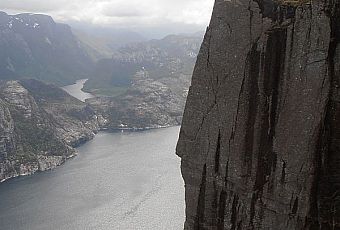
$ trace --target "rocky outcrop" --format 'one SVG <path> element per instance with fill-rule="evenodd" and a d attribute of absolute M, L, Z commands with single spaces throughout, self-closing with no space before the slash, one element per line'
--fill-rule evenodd
<path fill-rule="evenodd" d="M 186 186 L 186 218 L 185 229 L 297 229 L 340 229 L 340 208 L 339 95 L 338 91 L 340 75 L 339 49 L 340 33 L 340 4 L 336 1 L 312 1 L 296 8 L 279 4 L 270 0 L 248 1 L 234 1 L 216 0 L 212 19 L 199 54 L 195 69 L 184 115 L 177 152 L 182 159 L 182 172 Z"/>
<path fill-rule="evenodd" d="M 92 109 L 85 104 L 70 96 L 65 92 L 57 87 L 45 84 L 35 80 L 23 80 L 21 81 L 14 81 L 2 82 L 0 85 L 0 181 L 23 175 L 29 175 L 39 171 L 45 171 L 57 167 L 76 154 L 73 148 L 84 142 L 93 138 L 95 134 L 99 129 L 99 123 L 98 118 Z"/>
<path fill-rule="evenodd" d="M 199 33 L 192 35 L 172 35 L 168 36 L 163 39 L 127 45 L 115 52 L 112 58 L 99 61 L 95 73 L 85 84 L 85 90 L 95 94 L 97 98 L 86 100 L 90 105 L 95 108 L 98 114 L 102 114 L 107 121 L 106 127 L 110 129 L 142 129 L 166 127 L 170 126 L 179 125 L 181 122 L 191 77 L 193 69 L 202 39 Z M 103 94 L 107 96 L 100 96 Z"/>
<path fill-rule="evenodd" d="M 88 99 L 87 102 L 96 110 L 98 114 L 103 114 L 106 120 L 104 127 L 111 129 L 145 129 L 167 127 L 181 124 L 181 122 L 185 104 L 185 100 L 187 93 L 187 88 L 190 83 L 188 76 L 181 75 L 177 77 L 155 80 L 149 77 L 149 73 L 146 71 L 140 71 L 134 77 L 132 85 L 124 94 L 114 97 L 100 97 Z"/>
<path fill-rule="evenodd" d="M 85 84 L 84 89 L 89 92 L 93 93 L 97 95 L 115 96 L 125 92 L 127 87 L 131 86 L 136 74 L 141 71 L 147 71 L 150 78 L 156 80 L 163 78 L 176 78 L 181 75 L 185 75 L 190 80 L 200 45 L 202 41 L 202 36 L 198 34 L 192 35 L 171 35 L 159 40 L 154 40 L 126 45 L 114 52 L 111 59 L 106 59 L 100 60 L 97 64 L 93 74 Z"/>

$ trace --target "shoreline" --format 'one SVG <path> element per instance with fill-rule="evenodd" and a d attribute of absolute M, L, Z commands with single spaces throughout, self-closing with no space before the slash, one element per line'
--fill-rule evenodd
<path fill-rule="evenodd" d="M 39 167 L 35 170 L 33 169 L 32 171 L 25 173 L 17 173 L 13 176 L 3 179 L 0 181 L 0 185 L 10 180 L 22 177 L 32 176 L 37 173 L 41 173 L 49 171 L 56 169 L 60 166 L 64 165 L 68 160 L 75 159 L 78 155 L 77 149 L 95 138 L 96 138 L 97 134 L 104 132 L 112 133 L 119 132 L 125 132 L 123 131 L 130 132 L 141 132 L 155 130 L 160 129 L 164 129 L 174 127 L 179 125 L 170 125 L 168 126 L 147 127 L 141 128 L 135 128 L 137 127 L 131 128 L 123 128 L 109 129 L 103 128 L 98 131 L 93 138 L 83 142 L 75 147 L 71 147 L 76 151 L 74 153 L 70 155 L 63 158 L 63 161 L 60 162 L 60 164 L 56 164 L 46 168 L 43 170 Z M 28 167 L 31 164 L 25 164 L 27 165 L 22 165 Z"/>
<path fill-rule="evenodd" d="M 41 173 L 53 170 L 64 164 L 69 160 L 74 159 L 78 154 L 77 150 L 74 153 L 68 156 L 62 157 L 50 156 L 49 158 L 45 156 L 41 156 L 37 155 L 37 162 L 32 162 L 28 164 L 21 164 L 21 168 L 25 168 L 33 166 L 36 166 L 30 170 L 32 171 L 27 171 L 23 173 L 21 172 L 16 172 L 9 177 L 5 178 L 0 181 L 0 184 L 9 181 L 13 179 L 30 176 L 32 176 L 37 173 Z M 59 158 L 59 161 L 54 164 L 50 164 L 52 163 L 47 161 L 52 159 L 57 160 L 55 159 Z M 46 161 L 45 162 L 39 161 L 39 157 L 44 157 Z M 48 165 L 47 167 L 43 167 L 43 163 L 47 163 Z"/>
<path fill-rule="evenodd" d="M 71 143 L 67 144 L 72 152 L 69 156 L 63 156 L 62 158 L 57 156 L 43 156 L 37 154 L 35 159 L 31 162 L 26 162 L 22 164 L 18 162 L 13 162 L 7 161 L 2 164 L 2 171 L 0 171 L 3 179 L 0 180 L 0 184 L 12 179 L 20 177 L 30 176 L 36 173 L 40 172 L 49 171 L 59 167 L 64 164 L 70 159 L 75 158 L 78 154 L 77 149 L 91 140 L 92 140 L 101 132 L 107 132 L 111 133 L 118 132 L 141 132 L 158 129 L 163 129 L 178 126 L 181 124 L 163 125 L 148 125 L 144 127 L 140 127 L 134 126 L 131 127 L 125 124 L 121 124 L 115 127 L 106 126 L 99 121 L 98 120 L 98 125 L 97 130 L 93 131 L 93 135 L 89 136 L 86 138 L 81 137 L 75 140 Z M 77 92 L 84 92 L 82 89 L 87 79 L 79 79 L 73 84 L 68 86 L 73 86 L 78 85 L 74 90 L 76 91 L 71 92 L 65 89 L 66 86 L 60 88 L 62 89 L 72 96 L 80 100 L 82 99 L 77 97 Z"/>

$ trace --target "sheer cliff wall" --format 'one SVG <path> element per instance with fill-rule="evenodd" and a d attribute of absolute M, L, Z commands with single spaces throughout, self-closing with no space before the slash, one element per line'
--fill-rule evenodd
<path fill-rule="evenodd" d="M 207 30 L 196 65 L 188 97 L 179 141 L 177 147 L 177 153 L 182 159 L 182 172 L 186 188 L 186 218 L 185 229 L 232 229 L 340 229 L 340 95 L 339 91 L 340 75 L 340 7 L 338 1 L 314 1 L 296 8 L 280 6 L 271 1 L 216 0 L 211 23 Z"/>

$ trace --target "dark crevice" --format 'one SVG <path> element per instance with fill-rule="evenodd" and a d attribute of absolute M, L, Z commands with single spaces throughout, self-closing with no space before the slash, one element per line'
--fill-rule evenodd
<path fill-rule="evenodd" d="M 324 120 L 321 123 L 315 151 L 314 162 L 314 180 L 312 184 L 310 210 L 305 225 L 310 229 L 340 229 L 340 185 L 339 181 L 340 177 L 340 157 L 339 153 L 340 147 L 340 119 L 339 121 L 340 114 L 339 91 L 340 73 L 336 73 L 335 62 L 337 48 L 340 42 L 340 3 L 337 1 L 329 1 L 329 5 L 327 11 L 329 15 L 331 32 L 330 37 L 330 42 L 327 61 L 328 63 L 328 76 L 330 84 L 330 90 L 328 95 Z"/>
<path fill-rule="evenodd" d="M 254 191 L 252 195 L 250 207 L 250 221 L 249 225 L 253 228 L 251 229 L 254 229 L 253 221 L 255 216 L 255 208 L 256 202 L 258 198 L 258 191 Z"/>
<path fill-rule="evenodd" d="M 252 0 L 249 0 L 248 6 L 249 16 L 249 29 L 250 39 L 250 43 L 254 42 L 253 41 L 252 28 L 253 23 L 253 19 L 254 13 L 251 6 Z"/>
<path fill-rule="evenodd" d="M 238 223 L 237 230 L 242 230 L 242 221 L 239 221 Z"/>
<path fill-rule="evenodd" d="M 284 184 L 286 179 L 286 169 L 287 165 L 286 161 L 282 160 L 282 169 L 280 181 L 281 184 Z"/>
<path fill-rule="evenodd" d="M 229 160 L 228 158 L 226 166 L 225 181 L 225 186 L 226 186 L 228 182 L 229 170 Z"/>
<path fill-rule="evenodd" d="M 316 141 L 315 151 L 314 155 L 313 164 L 314 172 L 312 184 L 310 194 L 311 201 L 309 205 L 310 205 L 308 215 L 305 219 L 305 228 L 308 229 L 319 229 L 320 225 L 319 220 L 318 195 L 319 187 L 319 183 L 321 176 L 320 174 L 321 170 L 321 166 L 322 158 L 321 154 L 323 151 L 323 145 L 324 147 L 323 138 L 324 131 L 323 126 L 323 124 L 321 124 L 318 130 Z"/>
<path fill-rule="evenodd" d="M 232 127 L 231 134 L 229 140 L 229 145 L 233 139 L 234 141 L 236 131 L 237 131 L 238 118 L 241 104 L 241 97 L 244 91 L 244 87 L 246 78 L 246 76 L 244 73 L 243 79 L 241 85 L 240 91 L 239 91 L 237 107 L 236 114 L 234 121 L 234 123 Z"/>
<path fill-rule="evenodd" d="M 215 172 L 216 174 L 219 173 L 220 166 L 220 162 L 221 148 L 221 135 L 219 130 L 218 137 L 216 150 L 215 157 Z"/>
<path fill-rule="evenodd" d="M 210 69 L 212 72 L 212 77 L 210 78 L 208 78 L 212 81 L 210 82 L 212 91 L 215 98 L 215 103 L 216 105 L 217 95 L 217 90 L 219 83 L 219 79 L 217 74 L 215 74 L 215 70 L 214 66 L 211 61 L 211 47 L 212 33 L 210 29 L 209 29 L 206 36 L 207 40 L 207 69 Z M 216 79 L 216 88 L 213 81 L 215 77 Z"/>
<path fill-rule="evenodd" d="M 213 189 L 214 193 L 212 205 L 211 212 L 211 214 L 210 214 L 212 218 L 208 218 L 211 220 L 207 220 L 209 226 L 218 226 L 219 220 L 219 214 L 220 202 L 219 197 L 220 199 L 220 193 L 218 189 L 217 188 L 216 181 L 213 181 Z"/>
<path fill-rule="evenodd" d="M 262 188 L 267 181 L 267 177 L 273 172 L 273 162 L 275 162 L 275 155 L 273 151 L 273 142 L 275 134 L 275 130 L 277 119 L 277 114 L 279 87 L 280 78 L 282 77 L 283 73 L 285 56 L 286 40 L 286 30 L 278 30 L 270 34 L 268 39 L 264 67 L 264 97 L 265 102 L 262 109 L 263 112 L 261 118 L 261 131 L 257 172 L 255 186 L 254 190 L 262 190 Z"/>
<path fill-rule="evenodd" d="M 279 30 L 275 31 L 269 40 L 269 45 L 268 49 L 273 53 L 273 57 L 268 57 L 272 60 L 266 60 L 270 63 L 268 71 L 269 75 L 264 77 L 266 82 L 269 84 L 265 85 L 266 95 L 271 96 L 270 117 L 270 121 L 269 128 L 270 126 L 269 135 L 272 139 L 275 135 L 275 130 L 277 118 L 277 112 L 279 97 L 279 87 L 281 79 L 283 75 L 284 69 L 284 64 L 286 49 L 287 32 L 284 28 L 283 30 Z M 266 77 L 269 77 L 268 81 L 267 81 Z"/>
<path fill-rule="evenodd" d="M 231 225 L 231 230 L 236 230 L 237 224 L 237 207 L 239 202 L 239 198 L 237 194 L 235 194 L 234 197 L 232 205 L 231 214 L 231 221 L 232 227 Z"/>
<path fill-rule="evenodd" d="M 297 196 L 296 198 L 293 205 L 292 212 L 293 215 L 296 215 L 298 210 L 299 199 Z"/>
<path fill-rule="evenodd" d="M 246 125 L 245 136 L 245 143 L 244 145 L 245 149 L 244 158 L 244 162 L 247 167 L 247 177 L 251 176 L 252 164 L 253 153 L 254 141 L 254 137 L 255 125 L 258 107 L 259 95 L 258 81 L 260 68 L 260 53 L 257 49 L 257 44 L 254 44 L 247 58 L 246 62 L 246 67 L 249 71 L 248 73 L 249 79 L 247 79 L 247 91 L 249 92 L 247 100 L 248 102 Z"/>
<path fill-rule="evenodd" d="M 260 109 L 262 112 L 260 118 L 260 140 L 258 154 L 255 183 L 253 189 L 254 191 L 251 204 L 251 212 L 255 212 L 255 207 L 257 200 L 261 197 L 265 183 L 270 182 L 268 189 L 271 190 L 270 184 L 274 185 L 274 178 L 271 178 L 272 171 L 275 171 L 277 162 L 277 155 L 273 150 L 273 145 L 275 134 L 275 129 L 277 121 L 277 114 L 279 98 L 279 89 L 280 81 L 282 81 L 284 69 L 284 64 L 286 49 L 287 29 L 275 29 L 269 34 L 266 48 L 263 66 L 263 95 L 262 100 L 260 103 Z M 250 224 L 252 227 L 253 223 L 254 213 L 251 213 Z"/>
<path fill-rule="evenodd" d="M 288 82 L 289 82 L 291 77 L 292 67 L 293 66 L 291 62 L 291 60 L 294 60 L 293 56 L 294 54 L 294 45 L 295 41 L 294 37 L 295 33 L 295 23 L 294 21 L 291 28 L 289 42 L 290 40 L 289 49 L 288 53 L 285 54 L 288 55 L 287 61 L 288 60 L 285 79 L 287 83 Z M 282 102 L 278 111 L 279 112 L 278 117 L 280 114 L 280 112 L 285 104 L 287 100 L 288 94 L 289 85 L 287 85 L 286 88 L 286 92 L 283 92 L 283 97 Z"/>
<path fill-rule="evenodd" d="M 207 169 L 206 165 L 204 165 L 201 182 L 199 195 L 198 202 L 196 217 L 194 228 L 195 230 L 199 230 L 203 229 L 204 218 L 205 208 L 205 202 L 206 184 L 206 179 Z"/>
<path fill-rule="evenodd" d="M 224 191 L 222 191 L 220 195 L 219 204 L 218 217 L 217 230 L 224 230 L 224 223 L 225 213 L 227 197 L 227 193 Z"/>

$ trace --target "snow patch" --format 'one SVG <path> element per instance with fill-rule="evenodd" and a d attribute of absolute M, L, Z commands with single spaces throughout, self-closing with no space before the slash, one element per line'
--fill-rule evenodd
<path fill-rule="evenodd" d="M 45 37 L 45 42 L 51 45 L 52 45 L 52 43 L 48 37 Z"/>
<path fill-rule="evenodd" d="M 127 128 L 129 126 L 125 124 L 121 124 L 120 123 L 119 128 Z"/>
<path fill-rule="evenodd" d="M 20 21 L 22 24 L 23 22 L 23 20 L 21 18 L 15 17 L 15 20 Z"/>
<path fill-rule="evenodd" d="M 188 56 L 192 58 L 196 58 L 198 54 L 197 54 L 194 52 L 190 52 L 189 51 Z"/>

